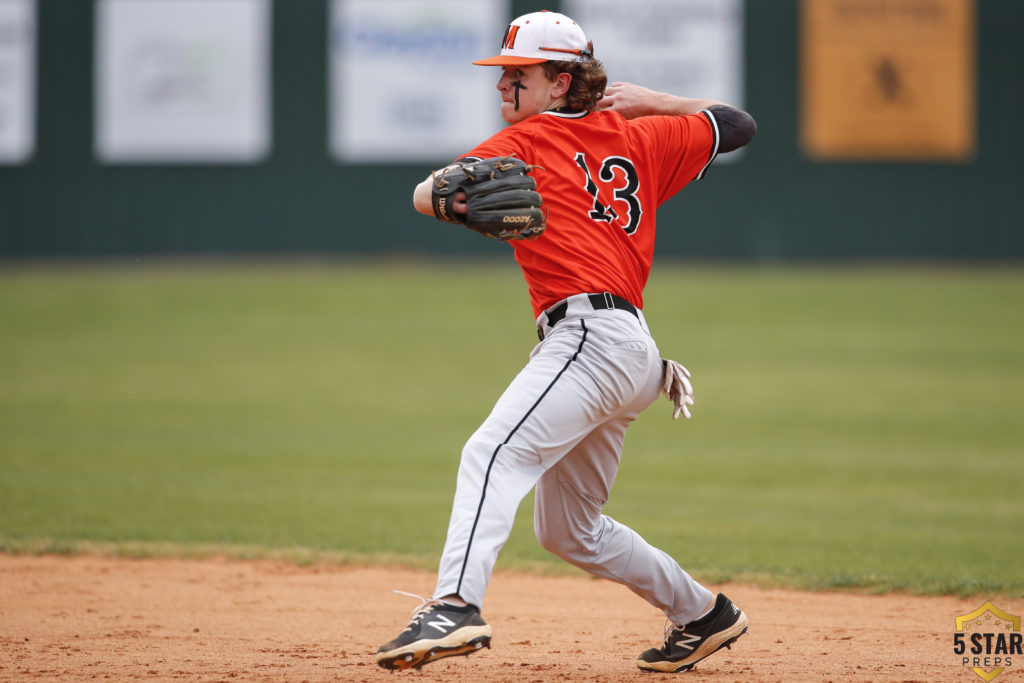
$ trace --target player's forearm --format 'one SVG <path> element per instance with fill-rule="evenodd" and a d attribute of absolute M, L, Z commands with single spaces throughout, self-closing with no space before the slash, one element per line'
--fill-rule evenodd
<path fill-rule="evenodd" d="M 694 114 L 715 105 L 720 105 L 725 103 L 709 99 L 687 98 L 659 92 L 656 97 L 652 99 L 650 106 L 651 110 L 647 115 L 685 115 Z"/>
<path fill-rule="evenodd" d="M 608 86 L 600 103 L 600 107 L 621 113 L 626 119 L 655 115 L 685 115 L 694 114 L 711 106 L 724 104 L 718 101 L 704 98 L 689 98 L 652 90 L 632 83 L 616 82 Z"/>
<path fill-rule="evenodd" d="M 434 172 L 415 187 L 413 199 L 414 207 L 419 213 L 430 216 L 435 216 L 433 191 L 434 189 Z M 467 211 L 466 196 L 465 192 L 459 191 L 454 196 L 451 210 L 456 214 L 465 214 Z"/>
<path fill-rule="evenodd" d="M 417 185 L 414 191 L 413 201 L 415 209 L 420 213 L 431 216 L 434 215 L 432 203 L 432 176 L 428 176 L 426 179 Z"/>

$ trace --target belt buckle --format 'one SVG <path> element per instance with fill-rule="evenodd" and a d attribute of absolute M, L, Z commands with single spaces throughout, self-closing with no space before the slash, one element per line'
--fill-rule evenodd
<path fill-rule="evenodd" d="M 610 292 L 606 291 L 602 293 L 607 309 L 613 310 L 616 308 L 614 300 Z"/>

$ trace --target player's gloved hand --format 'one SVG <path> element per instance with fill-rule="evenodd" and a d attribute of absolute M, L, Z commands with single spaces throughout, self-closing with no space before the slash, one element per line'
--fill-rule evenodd
<path fill-rule="evenodd" d="M 678 419 L 681 412 L 687 420 L 691 418 L 689 407 L 694 405 L 694 394 L 689 372 L 685 367 L 673 360 L 663 359 L 663 369 L 662 394 L 674 404 L 673 419 Z"/>
<path fill-rule="evenodd" d="M 537 191 L 536 180 L 527 174 L 537 167 L 525 164 L 522 160 L 510 156 L 475 160 L 463 160 L 434 172 L 431 199 L 435 217 L 444 222 L 461 223 L 480 234 L 505 241 L 538 238 L 546 228 L 546 216 L 541 195 Z"/>

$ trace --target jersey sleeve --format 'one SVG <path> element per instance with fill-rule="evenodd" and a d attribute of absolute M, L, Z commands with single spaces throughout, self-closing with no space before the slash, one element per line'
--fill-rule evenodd
<path fill-rule="evenodd" d="M 658 194 L 660 204 L 676 193 L 691 181 L 703 178 L 708 167 L 717 156 L 719 141 L 718 127 L 713 112 L 702 110 L 695 114 L 682 116 L 637 118 L 634 122 L 645 129 L 651 144 L 653 163 L 660 166 Z"/>

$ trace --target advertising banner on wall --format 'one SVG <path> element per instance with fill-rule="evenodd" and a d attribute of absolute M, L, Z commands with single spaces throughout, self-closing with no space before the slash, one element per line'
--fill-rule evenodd
<path fill-rule="evenodd" d="M 618 0 L 563 0 L 564 13 L 575 20 L 594 44 L 595 57 L 604 63 L 610 81 L 627 81 L 680 96 L 716 99 L 742 108 L 744 104 L 744 12 L 742 0 L 633 0 L 629 3 Z"/>
<path fill-rule="evenodd" d="M 471 61 L 495 54 L 500 47 L 503 31 L 510 18 L 506 0 L 333 0 L 330 5 L 329 38 L 329 142 L 332 156 L 344 162 L 420 162 L 447 163 L 503 127 L 499 113 L 500 99 L 495 86 L 500 74 L 496 67 L 473 66 Z"/>
<path fill-rule="evenodd" d="M 102 161 L 113 163 L 239 163 L 258 161 L 268 153 L 270 146 L 270 0 L 99 0 L 96 6 L 96 153 Z"/>
<path fill-rule="evenodd" d="M 802 64 L 801 130 L 804 150 L 817 160 L 908 160 L 962 161 L 972 158 L 976 145 L 975 0 L 804 0 L 801 5 Z"/>
<path fill-rule="evenodd" d="M 36 0 L 0 0 L 0 164 L 6 165 L 23 163 L 31 157 L 35 146 L 36 66 L 36 21 L 37 9 Z"/>

